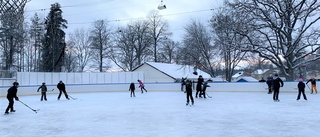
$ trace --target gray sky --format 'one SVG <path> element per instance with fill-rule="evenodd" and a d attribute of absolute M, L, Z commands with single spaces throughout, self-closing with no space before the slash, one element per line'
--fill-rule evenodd
<path fill-rule="evenodd" d="M 102 19 L 106 19 L 110 21 L 111 25 L 118 27 L 122 26 L 132 21 L 135 21 L 140 19 L 144 19 L 151 10 L 158 10 L 157 8 L 161 1 L 162 0 L 89 0 L 42 0 L 32 0 L 28 2 L 25 8 L 26 12 L 26 16 L 29 18 L 33 16 L 36 11 L 41 18 L 48 14 L 51 4 L 58 2 L 62 7 L 63 12 L 63 16 L 68 22 L 68 29 L 65 31 L 68 33 L 72 32 L 77 28 L 86 28 L 90 27 L 95 20 Z M 221 7 L 223 3 L 223 0 L 163 0 L 163 4 L 167 5 L 167 9 L 159 10 L 160 15 L 162 15 L 164 19 L 168 21 L 170 26 L 170 31 L 173 32 L 173 40 L 181 40 L 181 35 L 182 37 L 184 31 L 183 27 L 192 19 L 200 20 L 204 22 L 209 21 L 213 11 L 209 9 L 215 9 Z M 28 22 L 31 19 L 27 19 Z"/>

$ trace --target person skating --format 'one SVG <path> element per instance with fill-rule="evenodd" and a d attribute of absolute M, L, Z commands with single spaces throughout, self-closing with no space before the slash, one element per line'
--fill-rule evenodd
<path fill-rule="evenodd" d="M 144 89 L 146 93 L 147 91 L 145 88 L 145 86 L 141 80 L 137 80 L 139 83 L 139 87 L 141 88 L 141 92 L 142 94 Z"/>
<path fill-rule="evenodd" d="M 271 94 L 272 93 L 273 85 L 273 79 L 270 75 L 270 78 L 269 76 L 266 82 L 268 86 L 268 94 Z"/>
<path fill-rule="evenodd" d="M 135 97 L 135 91 L 134 93 L 135 89 L 135 84 L 133 82 L 130 84 L 129 91 L 131 91 L 130 96 L 133 97 L 131 96 Z"/>
<path fill-rule="evenodd" d="M 273 99 L 275 102 L 279 102 L 280 101 L 278 96 L 279 96 L 280 87 L 283 87 L 284 84 L 281 78 L 278 77 L 278 74 L 275 74 L 275 78 L 276 77 L 273 81 L 273 88 L 274 90 Z"/>
<path fill-rule="evenodd" d="M 316 83 L 316 79 L 312 76 L 311 77 L 306 83 L 307 85 L 310 81 L 311 85 L 311 93 L 312 95 L 314 91 L 317 95 Z"/>
<path fill-rule="evenodd" d="M 305 100 L 307 100 L 307 98 L 305 94 L 305 83 L 304 83 L 302 78 L 299 78 L 299 82 L 297 86 L 298 88 L 298 93 L 297 100 L 299 100 L 301 95 L 301 93 L 302 93 Z"/>
<path fill-rule="evenodd" d="M 202 96 L 201 97 L 202 93 L 202 85 L 204 81 L 203 77 L 200 75 L 198 78 L 197 84 L 196 87 L 196 98 L 198 98 L 198 92 L 199 94 L 200 99 Z"/>
<path fill-rule="evenodd" d="M 66 99 L 70 100 L 69 99 L 68 95 L 66 91 L 65 84 L 61 81 L 57 84 L 57 88 L 59 89 L 59 93 L 60 92 L 58 96 L 58 99 L 59 101 L 62 93 L 63 92 L 66 98 Z"/>
<path fill-rule="evenodd" d="M 189 105 L 190 99 L 193 106 L 194 104 L 194 100 L 192 94 L 192 82 L 190 80 L 186 80 L 186 95 L 187 101 L 186 105 Z"/>
<path fill-rule="evenodd" d="M 181 83 L 181 91 L 184 91 L 184 87 L 186 83 L 186 79 L 188 78 L 183 78 L 182 76 Z"/>
<path fill-rule="evenodd" d="M 205 99 L 206 97 L 206 88 L 211 86 L 207 84 L 209 83 L 208 82 L 204 82 L 203 85 L 202 93 Z"/>
<path fill-rule="evenodd" d="M 18 99 L 17 94 L 19 84 L 18 82 L 14 82 L 12 87 L 9 88 L 7 92 L 7 98 L 9 102 L 9 103 L 5 111 L 5 114 L 9 114 L 9 109 L 10 111 L 11 112 L 15 112 L 14 107 L 13 109 L 14 103 L 14 99 L 17 101 L 19 101 L 19 97 Z"/>
<path fill-rule="evenodd" d="M 39 100 L 43 101 L 43 98 L 46 102 L 47 100 L 46 94 L 47 90 L 47 87 L 45 83 L 42 83 L 42 84 L 38 89 L 37 91 L 38 93 L 41 88 L 41 99 Z"/>

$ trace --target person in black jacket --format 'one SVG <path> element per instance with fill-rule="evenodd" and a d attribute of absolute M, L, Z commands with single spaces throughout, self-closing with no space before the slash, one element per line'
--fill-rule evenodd
<path fill-rule="evenodd" d="M 10 111 L 11 112 L 15 112 L 15 111 L 13 107 L 14 103 L 14 99 L 17 101 L 19 101 L 19 98 L 17 96 L 17 92 L 19 84 L 18 82 L 14 82 L 12 87 L 9 88 L 7 92 L 8 92 L 7 94 L 7 98 L 9 102 L 8 106 L 5 111 L 5 114 L 9 114 L 9 109 Z"/>
<path fill-rule="evenodd" d="M 196 89 L 196 99 L 198 97 L 198 93 L 200 93 L 199 95 L 200 99 L 202 96 L 200 95 L 204 94 L 202 92 L 202 85 L 204 81 L 203 77 L 200 75 L 197 82 Z"/>
<path fill-rule="evenodd" d="M 135 86 L 133 82 L 130 84 L 129 91 L 131 91 L 130 97 L 131 96 L 132 98 L 132 94 L 134 98 L 135 96 L 135 91 L 134 93 L 135 89 Z"/>
<path fill-rule="evenodd" d="M 279 102 L 280 101 L 278 97 L 279 95 L 279 91 L 281 86 L 282 88 L 284 84 L 281 78 L 278 77 L 278 74 L 275 74 L 275 78 L 276 77 L 273 81 L 273 88 L 274 90 L 273 99 L 275 102 Z"/>
<path fill-rule="evenodd" d="M 194 102 L 194 100 L 192 94 L 192 82 L 190 80 L 186 80 L 186 86 L 185 84 L 186 88 L 186 95 L 187 101 L 186 105 L 189 105 L 189 101 L 191 100 L 193 106 Z"/>
<path fill-rule="evenodd" d="M 273 89 L 273 79 L 270 75 L 270 78 L 269 76 L 266 82 L 268 86 L 268 94 L 271 94 Z"/>
<path fill-rule="evenodd" d="M 59 101 L 62 93 L 63 92 L 66 98 L 66 99 L 70 100 L 69 99 L 68 95 L 65 89 L 65 84 L 61 81 L 57 84 L 57 88 L 58 88 L 60 92 L 58 96 L 58 99 Z"/>
<path fill-rule="evenodd" d="M 43 98 L 46 102 L 47 100 L 46 96 L 47 88 L 47 87 L 45 83 L 42 83 L 42 84 L 38 89 L 37 91 L 38 93 L 41 88 L 41 101 L 43 101 Z"/>
<path fill-rule="evenodd" d="M 307 100 L 307 98 L 305 94 L 305 83 L 304 83 L 302 78 L 300 78 L 299 81 L 298 86 L 297 84 L 298 88 L 298 93 L 297 100 L 299 100 L 301 95 L 301 93 L 302 93 L 305 100 Z"/>

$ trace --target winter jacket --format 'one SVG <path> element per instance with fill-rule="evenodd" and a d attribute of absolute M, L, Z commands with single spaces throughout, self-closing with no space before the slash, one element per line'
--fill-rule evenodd
<path fill-rule="evenodd" d="M 9 99 L 13 98 L 17 98 L 17 87 L 15 86 L 13 86 L 9 88 L 7 92 L 9 92 L 7 94 L 7 98 L 11 98 Z"/>
<path fill-rule="evenodd" d="M 316 85 L 316 79 L 310 79 L 305 83 L 308 84 L 308 82 L 311 82 L 312 85 Z"/>
<path fill-rule="evenodd" d="M 41 88 L 41 92 L 47 92 L 47 88 L 46 85 L 41 85 L 38 89 L 38 91 L 37 89 L 38 93 Z"/>
<path fill-rule="evenodd" d="M 144 85 L 142 81 L 139 81 L 139 85 L 141 86 L 138 87 L 142 87 L 140 88 L 144 87 Z"/>
<path fill-rule="evenodd" d="M 65 84 L 63 83 L 58 83 L 57 86 L 58 89 L 61 90 L 65 90 Z"/>
<path fill-rule="evenodd" d="M 133 82 L 132 84 L 131 82 L 129 90 L 132 91 L 134 91 L 135 90 L 135 86 Z"/>
<path fill-rule="evenodd" d="M 277 78 L 273 80 L 273 86 L 274 88 L 278 88 L 283 87 L 284 84 L 282 80 L 278 77 Z"/>
<path fill-rule="evenodd" d="M 188 93 L 192 93 L 192 83 L 191 82 L 187 82 L 186 85 L 186 92 Z"/>
<path fill-rule="evenodd" d="M 269 87 L 271 87 L 273 83 L 273 79 L 272 78 L 268 78 L 268 80 L 266 82 Z"/>
<path fill-rule="evenodd" d="M 301 81 L 300 81 L 297 86 L 298 86 L 298 90 L 301 91 L 305 91 L 305 83 L 304 83 Z"/>

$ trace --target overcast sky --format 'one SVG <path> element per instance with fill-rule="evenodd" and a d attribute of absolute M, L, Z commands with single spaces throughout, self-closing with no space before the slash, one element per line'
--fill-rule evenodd
<path fill-rule="evenodd" d="M 107 19 L 110 23 L 116 27 L 120 27 L 132 21 L 136 21 L 139 19 L 145 19 L 148 13 L 153 10 L 157 10 L 158 5 L 161 4 L 161 0 L 89 0 L 42 0 L 32 0 L 28 2 L 25 8 L 26 12 L 25 15 L 29 18 L 33 16 L 36 11 L 41 18 L 48 14 L 52 3 L 58 2 L 61 6 L 63 11 L 63 16 L 68 22 L 68 29 L 65 31 L 68 33 L 72 32 L 77 28 L 86 28 L 90 27 L 95 20 L 103 19 Z M 214 11 L 210 9 L 217 9 L 223 5 L 223 0 L 163 0 L 163 4 L 168 8 L 163 10 L 159 10 L 160 15 L 162 15 L 164 19 L 168 21 L 170 26 L 170 31 L 174 33 L 172 38 L 176 41 L 181 40 L 184 31 L 183 27 L 192 19 L 200 20 L 204 22 L 209 21 L 211 16 Z M 31 19 L 27 19 L 28 22 Z"/>

